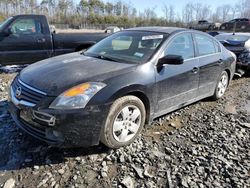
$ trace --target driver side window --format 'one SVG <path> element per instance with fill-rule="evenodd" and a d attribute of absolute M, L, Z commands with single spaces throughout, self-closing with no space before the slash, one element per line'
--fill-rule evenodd
<path fill-rule="evenodd" d="M 41 34 L 42 32 L 41 28 L 41 24 L 40 22 L 33 19 L 19 19 L 17 20 L 12 24 L 10 29 L 13 34 L 39 34 L 37 33 Z"/>
<path fill-rule="evenodd" d="M 165 51 L 164 55 L 175 55 L 182 56 L 182 57 L 184 60 L 189 59 L 194 57 L 194 47 L 192 37 L 193 36 L 189 33 L 184 33 L 186 34 L 181 34 L 175 37 L 170 43 Z"/>

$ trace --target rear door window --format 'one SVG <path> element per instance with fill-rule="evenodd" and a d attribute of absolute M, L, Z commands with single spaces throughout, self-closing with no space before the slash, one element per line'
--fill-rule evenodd
<path fill-rule="evenodd" d="M 202 56 L 216 53 L 218 52 L 215 47 L 214 42 L 214 40 L 207 36 L 200 34 L 194 34 L 194 38 L 196 43 L 198 56 Z"/>
<path fill-rule="evenodd" d="M 221 48 L 219 43 L 215 41 L 214 40 L 215 50 L 216 48 L 216 53 L 217 53 L 221 52 Z"/>

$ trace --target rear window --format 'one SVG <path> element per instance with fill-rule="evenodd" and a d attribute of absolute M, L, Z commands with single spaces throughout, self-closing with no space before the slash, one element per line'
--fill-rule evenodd
<path fill-rule="evenodd" d="M 240 35 L 219 35 L 215 36 L 216 39 L 220 41 L 233 41 L 240 42 L 244 42 L 250 39 L 250 36 Z"/>

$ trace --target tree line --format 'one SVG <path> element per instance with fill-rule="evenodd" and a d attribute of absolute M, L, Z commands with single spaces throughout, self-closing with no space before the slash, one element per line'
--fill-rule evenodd
<path fill-rule="evenodd" d="M 205 19 L 215 22 L 223 22 L 236 17 L 250 17 L 250 0 L 238 0 L 234 5 L 226 4 L 218 7 L 214 9 L 209 5 L 202 3 L 193 3 L 191 2 L 184 5 L 181 12 L 176 10 L 176 8 L 172 5 L 166 4 L 158 5 L 161 9 L 162 13 L 160 17 L 156 11 L 156 7 L 148 8 L 142 11 L 139 11 L 130 3 L 120 0 L 112 2 L 105 2 L 101 0 L 81 0 L 78 4 L 73 0 L 0 0 L 0 22 L 11 15 L 22 14 L 42 14 L 46 15 L 51 23 L 64 24 L 69 24 L 75 26 L 102 25 L 115 25 L 123 27 L 128 27 L 152 25 L 167 26 L 183 26 L 192 22 Z"/>

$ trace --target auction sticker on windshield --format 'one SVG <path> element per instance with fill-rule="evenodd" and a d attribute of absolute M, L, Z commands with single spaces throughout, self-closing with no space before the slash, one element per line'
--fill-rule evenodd
<path fill-rule="evenodd" d="M 163 37 L 163 35 L 151 35 L 149 36 L 144 36 L 143 35 L 142 40 L 147 40 L 158 39 L 162 39 Z"/>

